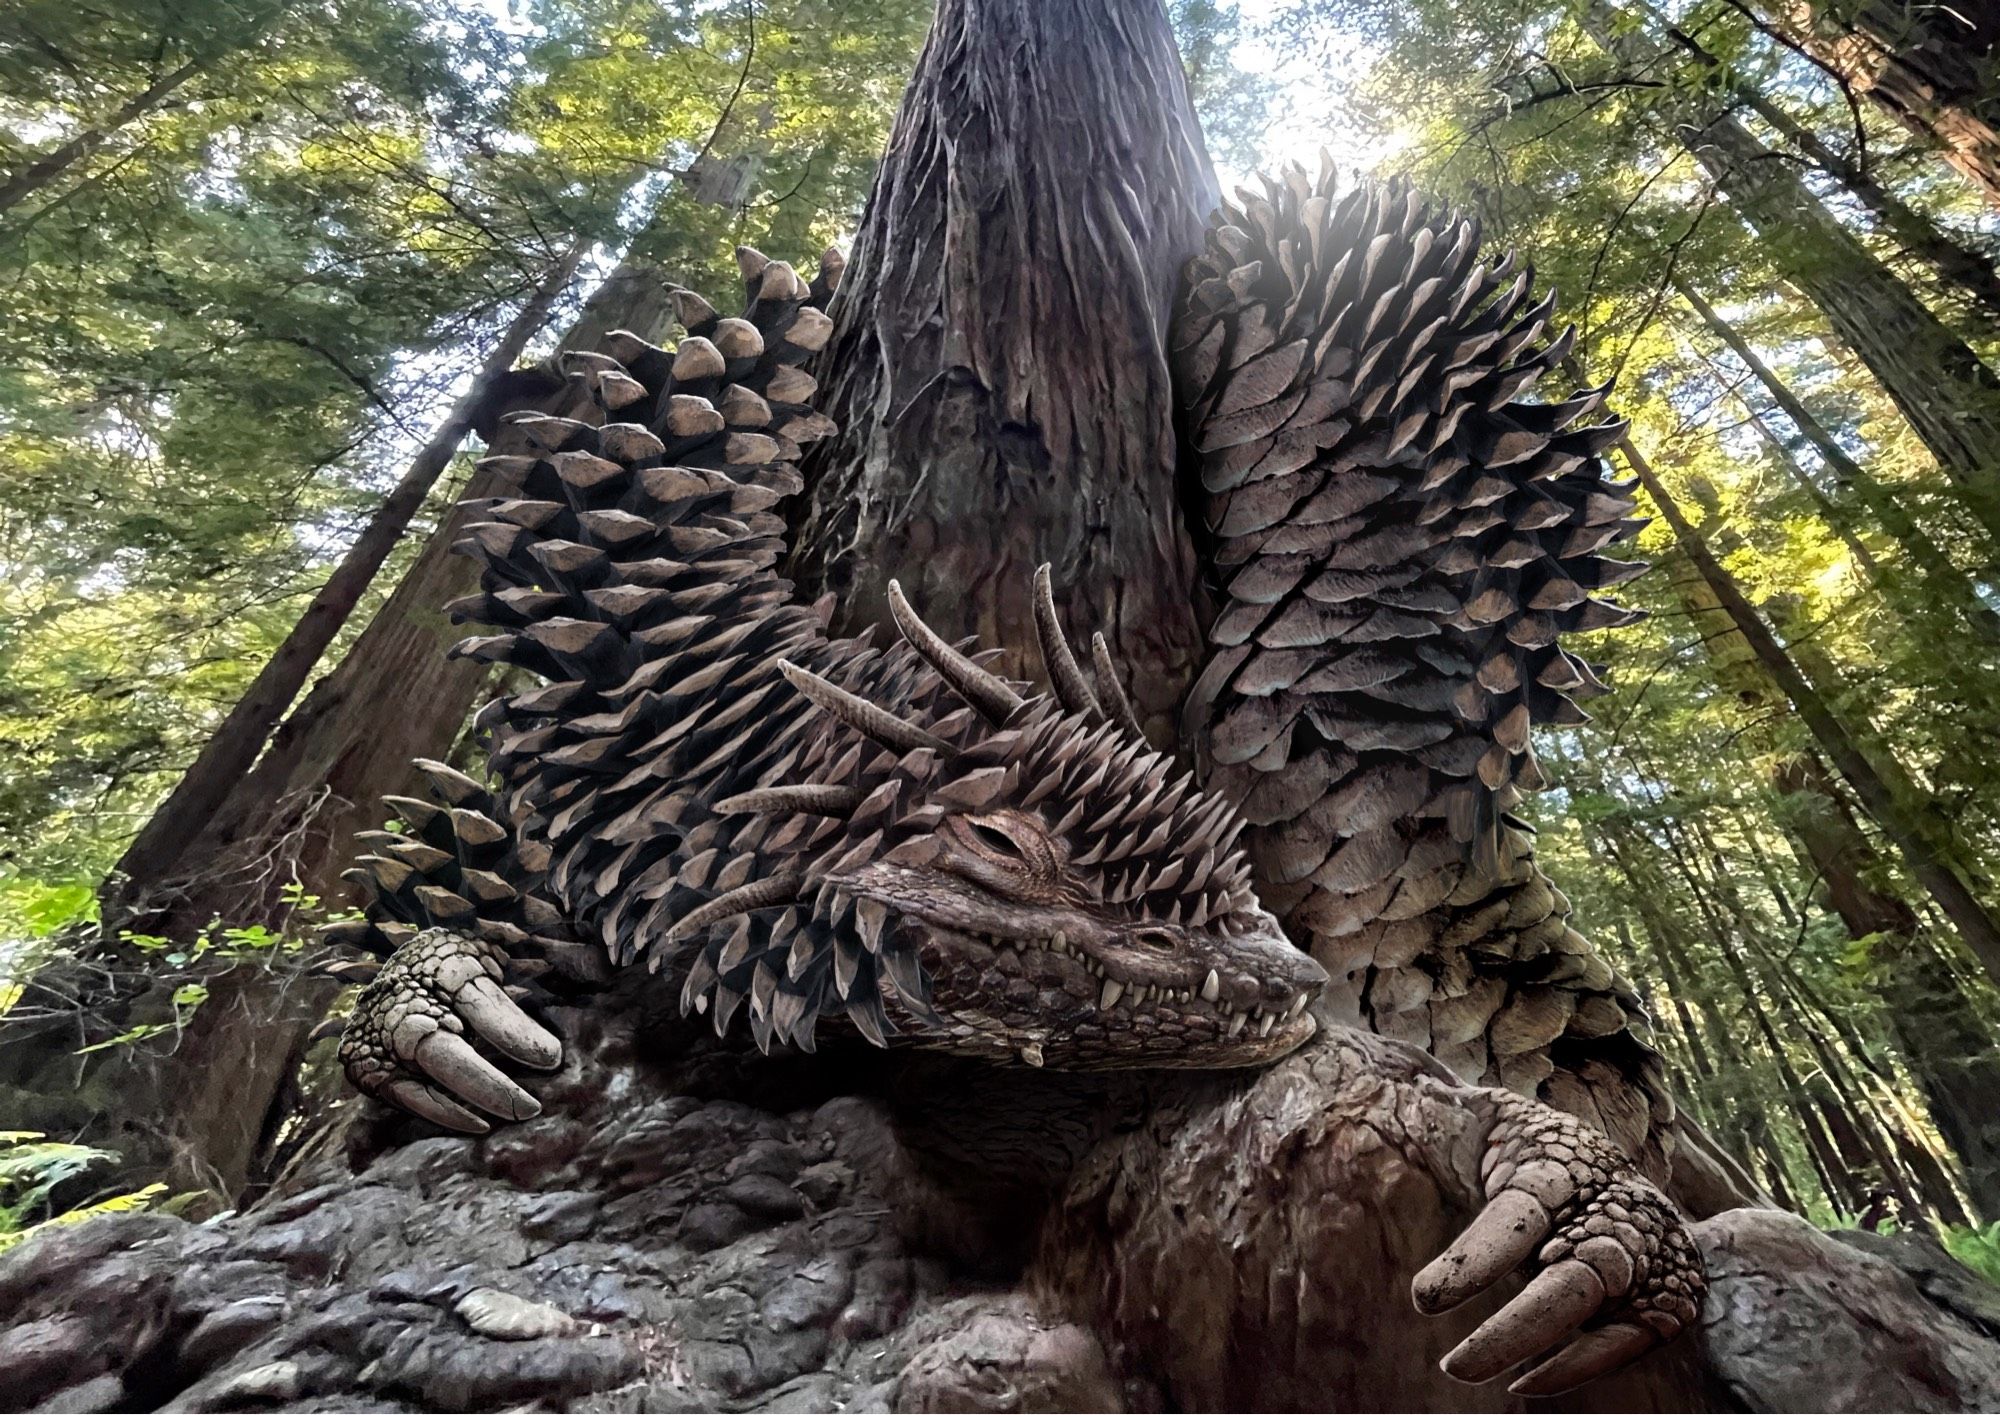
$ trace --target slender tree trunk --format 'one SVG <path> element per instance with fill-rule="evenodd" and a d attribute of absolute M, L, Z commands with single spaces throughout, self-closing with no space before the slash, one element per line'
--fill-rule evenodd
<path fill-rule="evenodd" d="M 1831 1136 L 1766 1009 L 1741 955 L 1745 944 L 1745 923 L 1738 911 L 1725 909 L 1711 883 L 1704 877 L 1683 840 L 1684 831 L 1676 821 L 1661 822 L 1666 855 L 1701 915 L 1715 954 L 1737 989 L 1739 1015 L 1747 1015 L 1756 1025 L 1756 1031 L 1805 1142 L 1807 1151 L 1827 1198 L 1852 1211 L 1858 1209 L 1863 1197 L 1847 1162 Z"/>
<path fill-rule="evenodd" d="M 212 60 L 208 55 L 190 60 L 161 77 L 114 110 L 101 124 L 82 132 L 0 182 L 0 216 L 4 214 L 90 156 L 119 131 L 155 108 L 183 84 L 205 70 Z"/>
<path fill-rule="evenodd" d="M 1631 885 L 1631 897 L 1676 999 L 1693 999 L 1719 1058 L 1715 1074 L 1737 1089 L 1750 1082 L 1753 1067 L 1732 1024 L 1723 1014 L 1712 990 L 1701 980 L 1676 920 L 1664 904 L 1668 897 L 1664 879 L 1643 860 L 1658 849 L 1649 842 L 1633 838 L 1627 827 L 1615 822 L 1599 822 L 1596 832 L 1606 852 Z M 1783 1157 L 1763 1110 L 1739 1105 L 1728 1118 L 1740 1154 L 1762 1156 L 1764 1185 L 1781 1203 L 1796 1209 Z"/>
<path fill-rule="evenodd" d="M 1841 340 L 1865 363 L 1944 471 L 1973 515 L 2000 542 L 2000 379 L 1830 212 L 1787 165 L 1732 115 L 1705 99 L 1692 99 L 1671 109 L 1677 136 L 1755 232 L 1776 268 L 1820 309 Z M 1594 0 L 1582 23 L 1596 43 L 1620 62 L 1634 67 L 1654 60 L 1640 36 L 1616 33 L 1618 10 L 1606 0 Z"/>
<path fill-rule="evenodd" d="M 1812 478 L 1770 426 L 1763 414 L 1744 401 L 1744 414 L 1787 476 L 1813 503 L 1821 518 L 1848 550 L 1869 585 L 1886 597 L 1892 593 L 1893 587 L 1880 562 L 1860 538 L 1852 511 L 1836 503 Z"/>
<path fill-rule="evenodd" d="M 1817 134 L 1753 86 L 1738 81 L 1731 90 L 1738 101 L 1762 118 L 1812 164 L 1838 181 L 1879 221 L 1881 228 L 1905 250 L 1925 263 L 1948 285 L 1960 289 L 1972 303 L 1974 311 L 1989 323 L 2000 316 L 2000 276 L 1990 259 L 1957 243 L 1934 222 L 1880 184 L 1864 166 L 1830 147 Z M 1645 0 L 1638 0 L 1639 8 L 1704 69 L 1720 69 L 1722 63 L 1697 40 Z"/>
<path fill-rule="evenodd" d="M 113 923 L 163 906 L 170 917 L 179 913 L 165 897 L 182 885 L 175 866 L 262 752 L 273 731 L 456 454 L 501 377 L 511 370 L 575 275 L 589 243 L 578 241 L 548 269 L 529 299 L 495 342 L 468 391 L 459 399 L 378 509 L 273 655 L 209 739 L 170 795 L 160 804 L 119 861 L 107 890 L 105 918 Z M 178 923 L 199 926 L 204 920 L 181 917 Z"/>
<path fill-rule="evenodd" d="M 378 822 L 381 796 L 409 785 L 412 757 L 444 757 L 457 739 L 488 675 L 485 665 L 445 658 L 449 646 L 464 635 L 446 620 L 442 606 L 476 588 L 476 565 L 452 549 L 474 515 L 461 504 L 449 509 L 403 577 L 334 670 L 321 679 L 276 732 L 263 758 L 235 784 L 200 839 L 185 851 L 186 872 L 206 882 L 212 875 L 237 916 L 254 915 L 257 906 L 229 881 L 227 863 L 289 833 L 308 802 L 322 802 L 294 862 L 294 873 L 312 894 L 336 896 L 352 833 Z M 614 327 L 660 338 L 670 323 L 664 276 L 648 265 L 621 265 L 593 295 L 560 349 L 591 349 Z M 496 417 L 524 408 L 587 417 L 571 390 L 553 379 L 489 411 Z M 476 472 L 463 491 L 461 503 L 494 494 L 490 478 Z M 201 916 L 201 899 L 181 916 Z"/>
<path fill-rule="evenodd" d="M 993 0 L 943 5 L 896 127 L 836 305 L 822 404 L 843 430 L 810 453 L 811 502 L 794 559 L 802 589 L 835 591 L 843 627 L 882 619 L 887 579 L 901 567 L 919 582 L 908 587 L 938 628 L 1007 646 L 1013 672 L 1040 666 L 1023 646 L 1034 568 L 1052 562 L 1057 602 L 1073 631 L 1103 631 L 1155 739 L 1162 739 L 1203 649 L 1195 612 L 1196 561 L 1178 510 L 1174 413 L 1166 357 L 1166 326 L 1183 261 L 1194 252 L 1217 192 L 1159 0 Z"/>
<path fill-rule="evenodd" d="M 1798 178 L 1735 118 L 1725 115 L 1680 129 L 1683 140 L 1756 231 L 1775 264 L 1819 308 L 1842 341 L 1866 364 L 1957 490 L 1960 498 L 1990 534 L 2000 539 L 2000 383 L 1977 355 L 1922 304 L 1915 294 L 1830 215 Z"/>
<path fill-rule="evenodd" d="M 2000 615 L 1985 601 L 1969 577 L 1955 565 L 1940 545 L 1917 523 L 1894 490 L 1886 486 L 1855 461 L 1774 370 L 1767 365 L 1733 325 L 1726 320 L 1683 278 L 1675 277 L 1675 289 L 1711 333 L 1728 347 L 1821 457 L 1841 487 L 1852 489 L 1899 548 L 1907 565 L 1943 603 L 1955 609 L 1976 632 L 1990 639 L 2000 640 Z M 1758 416 L 1759 431 L 1769 431 L 1762 417 Z"/>
<path fill-rule="evenodd" d="M 2000 207 L 2000 101 L 1992 77 L 1995 56 L 2000 54 L 2000 9 L 1990 0 L 1959 0 L 1947 5 L 1918 0 L 1872 0 L 1835 4 L 1794 2 L 1771 7 L 1816 58 L 1914 134 L 1937 148 L 1944 159 L 1982 192 L 1989 203 Z"/>
<path fill-rule="evenodd" d="M 1990 975 L 2000 981 L 2000 927 L 1939 843 L 1940 826 L 1928 820 L 1918 791 L 1892 763 L 1878 762 L 1863 748 L 1803 674 L 1686 517 L 1647 462 L 1628 441 L 1619 444 L 1624 456 L 1674 531 L 1678 543 L 1714 593 L 1719 604 L 1866 809 L 1894 842 L 1910 871 L 1938 903 Z"/>
<path fill-rule="evenodd" d="M 49 1015 L 47 1024 L 0 1031 L 0 1112 L 43 1130 L 122 1152 L 122 1172 L 233 1198 L 255 1179 L 308 1034 L 331 1000 L 332 985 L 304 975 L 293 952 L 207 972 L 175 973 L 111 947 L 71 968 L 53 968 L 32 980 L 29 1003 Z M 451 550 L 472 514 L 459 506 L 447 513 L 403 578 L 335 669 L 319 681 L 183 854 L 169 927 L 196 928 L 212 917 L 284 931 L 292 909 L 287 884 L 330 899 L 338 895 L 354 832 L 381 820 L 380 796 L 412 785 L 411 757 L 447 755 L 487 677 L 484 666 L 444 657 L 457 634 L 440 607 L 475 588 L 477 568 Z M 649 266 L 628 263 L 603 284 L 562 342 L 565 348 L 591 348 L 613 327 L 661 337 L 669 322 L 664 280 Z M 525 375 L 492 415 L 529 407 L 572 416 L 592 416 L 586 400 L 555 377 Z M 143 1024 L 168 1028 L 148 1040 L 75 1056 L 76 1048 Z M 167 995 L 190 980 L 209 988 L 208 1000 L 183 1017 Z M 492 483 L 475 473 L 466 495 L 491 495 Z"/>

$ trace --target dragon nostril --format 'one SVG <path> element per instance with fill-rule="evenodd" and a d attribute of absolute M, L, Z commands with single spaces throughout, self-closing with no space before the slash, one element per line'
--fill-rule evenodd
<path fill-rule="evenodd" d="M 1164 949 L 1171 949 L 1177 947 L 1179 942 L 1178 936 L 1171 930 L 1159 927 L 1143 927 L 1134 931 L 1131 936 L 1134 942 L 1149 947 Z"/>

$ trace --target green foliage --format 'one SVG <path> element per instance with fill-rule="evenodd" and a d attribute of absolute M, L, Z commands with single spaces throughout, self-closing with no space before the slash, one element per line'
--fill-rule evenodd
<path fill-rule="evenodd" d="M 1941 1234 L 1941 1241 L 1952 1256 L 1989 1283 L 2000 1286 L 2000 1220 L 1978 1227 L 1959 1225 L 1948 1226 Z"/>
<path fill-rule="evenodd" d="M 573 241 L 595 243 L 595 272 L 636 251 L 717 296 L 734 284 L 733 245 L 746 241 L 807 259 L 852 227 L 929 11 L 923 0 L 757 0 L 757 4 L 584 0 L 473 8 L 432 0 L 240 0 L 227 6 L 124 0 L 84 9 L 32 0 L 0 14 L 0 169 L 17 169 L 76 133 L 105 128 L 103 146 L 0 215 L 0 940 L 46 937 L 89 917 L 89 898 L 151 807 L 278 643 L 498 329 Z M 121 105 L 192 61 L 193 74 L 122 126 L 107 127 Z"/>
<path fill-rule="evenodd" d="M 0 1254 L 53 1223 L 73 1223 L 97 1215 L 137 1211 L 149 1207 L 166 1192 L 165 1184 L 151 1183 L 136 1190 L 109 1196 L 38 1221 L 35 1217 L 58 1186 L 83 1175 L 94 1166 L 114 1162 L 117 1154 L 92 1147 L 48 1140 L 42 1133 L 30 1131 L 0 1131 Z"/>

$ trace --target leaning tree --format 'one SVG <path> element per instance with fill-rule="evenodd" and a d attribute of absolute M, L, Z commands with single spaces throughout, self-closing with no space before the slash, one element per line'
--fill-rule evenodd
<path fill-rule="evenodd" d="M 546 680 L 483 710 L 499 787 L 438 767 L 362 850 L 369 915 L 339 936 L 373 952 L 340 1055 L 361 1087 L 423 1119 L 373 1114 L 247 1214 L 197 1228 L 147 1214 L 76 1225 L 0 1261 L 6 1388 L 68 1407 L 1050 1408 L 1515 1406 L 1522 1397 L 1480 1380 L 1560 1347 L 1518 1390 L 1533 1396 L 1612 1370 L 1583 1397 L 1598 1408 L 1951 1407 L 2000 1399 L 1999 1312 L 1919 1250 L 1858 1251 L 1768 1208 L 1677 1113 L 1635 995 L 1574 928 L 1513 807 L 1539 780 L 1528 729 L 1570 717 L 1595 680 L 1559 636 L 1612 623 L 1631 498 L 1602 477 L 1602 390 L 1544 402 L 1522 396 L 1568 352 L 1522 276 L 1479 252 L 1476 229 L 1405 192 L 1294 175 L 1209 216 L 1211 179 L 1159 0 L 944 0 L 847 267 L 830 257 L 812 283 L 750 251 L 740 319 L 681 296 L 678 348 L 619 333 L 565 359 L 578 416 L 510 422 L 488 471 L 509 486 L 467 529 L 482 588 L 455 610 L 497 630 L 463 647 Z M 1700 1335 L 1678 1337 L 1707 1286 Z"/>

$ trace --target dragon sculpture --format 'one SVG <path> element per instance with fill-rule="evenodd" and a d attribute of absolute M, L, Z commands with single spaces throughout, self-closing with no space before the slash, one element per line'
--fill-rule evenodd
<path fill-rule="evenodd" d="M 357 872 L 374 899 L 337 937 L 381 959 L 340 969 L 365 983 L 339 1048 L 359 1089 L 447 1128 L 476 1133 L 540 1109 L 507 1069 L 554 1067 L 562 1044 L 521 1006 L 531 974 L 667 968 L 720 1035 L 741 1015 L 758 1045 L 813 1049 L 820 1027 L 1015 1066 L 1074 1069 L 1259 1067 L 1297 1049 L 1324 1024 L 1355 1020 L 1429 1048 L 1468 1079 L 1504 1085 L 1482 1172 L 1489 1207 L 1416 1281 L 1420 1307 L 1443 1311 L 1526 1265 L 1534 1280 L 1445 1360 L 1451 1374 L 1480 1381 L 1539 1356 L 1515 1390 L 1553 1393 L 1612 1369 L 1686 1328 L 1700 1305 L 1701 1263 L 1664 1192 L 1672 1110 L 1635 996 L 1574 931 L 1510 808 L 1536 780 L 1529 723 L 1565 719 L 1594 677 L 1556 638 L 1626 617 L 1589 596 L 1635 572 L 1596 553 L 1634 525 L 1596 458 L 1620 425 L 1577 428 L 1603 394 L 1552 405 L 1513 402 L 1568 346 L 1536 347 L 1550 304 L 1525 308 L 1527 281 L 1480 262 L 1475 232 L 1390 187 L 1349 193 L 1296 173 L 1218 214 L 1188 277 L 1177 369 L 1222 599 L 1211 662 L 1186 705 L 1195 775 L 1144 739 L 1100 636 L 1082 662 L 1061 632 L 1047 570 L 1037 577 L 1035 627 L 1050 691 L 1003 679 L 890 593 L 900 643 L 829 637 L 827 606 L 797 605 L 778 571 L 802 446 L 830 432 L 805 365 L 828 340 L 837 255 L 811 281 L 746 249 L 747 309 L 728 319 L 686 291 L 674 297 L 687 335 L 672 352 L 618 333 L 601 353 L 566 356 L 576 418 L 526 414 L 504 426 L 494 451 L 513 494 L 484 506 L 462 548 L 482 563 L 482 591 L 451 609 L 496 631 L 457 650 L 542 679 L 482 711 L 497 788 L 428 762 L 433 799 L 391 798 L 402 829 L 370 833 Z"/>

